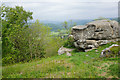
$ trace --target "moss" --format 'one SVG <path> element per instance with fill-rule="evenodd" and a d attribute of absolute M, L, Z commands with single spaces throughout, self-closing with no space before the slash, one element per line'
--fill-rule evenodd
<path fill-rule="evenodd" d="M 114 47 L 110 48 L 111 53 L 112 51 L 112 56 L 114 56 L 118 55 L 118 54 L 120 50 L 120 46 L 112 46 Z"/>

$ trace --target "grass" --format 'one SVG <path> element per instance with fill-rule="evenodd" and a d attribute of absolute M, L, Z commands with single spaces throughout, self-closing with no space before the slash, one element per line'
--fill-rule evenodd
<path fill-rule="evenodd" d="M 77 52 L 73 51 L 71 54 L 73 55 L 69 57 L 67 56 L 66 55 L 66 54 L 54 56 L 49 58 L 45 58 L 41 60 L 37 60 L 27 63 L 20 63 L 12 65 L 4 66 L 2 69 L 2 78 L 118 78 L 118 62 L 118 58 L 102 58 L 104 59 L 99 58 L 101 51 L 107 47 L 108 47 L 114 43 L 110 43 L 112 44 L 109 44 L 101 46 L 97 49 L 91 50 L 93 51 L 85 52 Z M 95 51 L 98 50 L 98 52 Z"/>
<path fill-rule="evenodd" d="M 2 78 L 1 74 L 2 76 L 2 45 L 1 36 L 0 39 L 0 79 Z"/>

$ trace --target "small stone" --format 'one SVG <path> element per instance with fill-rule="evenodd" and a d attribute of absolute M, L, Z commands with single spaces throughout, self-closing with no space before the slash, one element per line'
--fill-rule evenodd
<path fill-rule="evenodd" d="M 67 54 L 67 56 L 71 56 L 71 53 L 67 52 L 66 56 Z"/>
<path fill-rule="evenodd" d="M 64 53 L 73 51 L 75 49 L 72 49 L 66 48 L 62 46 L 58 51 L 58 55 L 64 54 Z"/>
<path fill-rule="evenodd" d="M 85 55 L 88 56 L 90 55 Z"/>

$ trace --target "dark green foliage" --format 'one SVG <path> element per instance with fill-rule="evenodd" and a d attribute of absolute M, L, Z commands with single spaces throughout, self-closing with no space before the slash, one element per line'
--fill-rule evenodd
<path fill-rule="evenodd" d="M 40 59 L 44 57 L 49 57 L 55 55 L 56 55 L 57 51 L 62 45 L 63 40 L 58 37 L 52 37 L 52 35 L 50 33 L 51 28 L 47 27 L 43 24 L 39 23 L 39 22 L 37 19 L 35 23 L 28 25 L 27 21 L 30 19 L 32 19 L 32 12 L 28 12 L 24 10 L 23 11 L 23 7 L 19 7 L 17 6 L 14 8 L 13 8 L 2 6 L 2 14 L 1 14 L 3 18 L 2 19 L 2 39 L 3 43 L 2 44 L 3 55 L 2 62 L 3 60 L 3 65 L 5 65 L 13 63 L 24 62 L 29 61 L 35 59 Z"/>
<path fill-rule="evenodd" d="M 63 26 L 67 31 L 68 27 L 68 22 L 66 21 L 63 22 Z"/>
<path fill-rule="evenodd" d="M 32 19 L 32 12 L 27 12 L 22 8 L 24 7 L 20 7 L 16 6 L 15 8 L 8 7 L 4 7 L 6 6 L 2 5 L 1 10 L 2 27 L 2 52 L 3 60 L 3 64 L 10 63 L 12 63 L 20 61 L 19 58 L 22 54 L 22 58 L 23 58 L 23 54 L 20 53 L 20 49 L 19 45 L 20 45 L 18 41 L 20 39 L 17 37 L 22 37 L 17 35 L 20 34 L 25 29 L 28 27 L 27 23 L 28 19 Z M 28 43 L 26 42 L 24 43 L 22 44 L 24 44 Z M 25 39 L 25 38 L 26 37 L 22 38 Z"/>
<path fill-rule="evenodd" d="M 63 45 L 64 47 L 71 48 L 75 48 L 74 43 L 74 39 L 70 37 L 68 37 L 65 41 Z"/>
<path fill-rule="evenodd" d="M 48 42 L 48 38 L 50 35 L 49 36 L 50 30 L 50 28 L 45 26 L 44 25 L 39 23 L 39 21 L 36 21 L 35 23 L 30 26 L 28 27 L 30 28 L 18 29 L 18 32 L 16 28 L 16 33 L 15 30 L 12 34 L 11 32 L 10 39 L 14 45 L 13 45 L 16 51 L 16 53 L 10 54 L 10 53 L 6 55 L 3 59 L 4 64 L 16 63 L 19 62 L 30 61 L 30 60 L 39 58 L 39 59 L 44 57 L 44 56 L 46 52 L 45 49 L 47 48 L 45 48 Z"/>
<path fill-rule="evenodd" d="M 2 6 L 2 12 L 1 14 L 3 18 L 2 19 L 2 50 L 3 55 L 2 62 L 3 60 L 3 65 L 14 63 L 28 61 L 36 58 L 40 58 L 44 57 L 45 53 L 45 49 L 44 47 L 45 41 L 49 35 L 50 31 L 50 28 L 47 27 L 42 24 L 39 23 L 39 21 L 37 21 L 33 24 L 32 25 L 28 25 L 27 22 L 28 20 L 32 19 L 32 12 L 28 12 L 23 9 L 23 7 L 19 7 L 17 6 L 14 8 L 13 8 Z"/>

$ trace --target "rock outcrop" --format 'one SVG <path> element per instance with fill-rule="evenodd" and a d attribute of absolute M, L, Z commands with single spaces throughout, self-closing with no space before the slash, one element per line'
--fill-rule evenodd
<path fill-rule="evenodd" d="M 83 49 L 87 49 L 96 48 L 101 45 L 106 44 L 113 41 L 118 41 L 118 40 L 120 37 L 120 29 L 117 21 L 111 20 L 99 20 L 95 21 L 88 23 L 85 25 L 80 25 L 72 27 L 72 30 L 71 37 L 72 35 L 74 39 L 74 43 L 75 47 L 81 49 L 81 48 Z"/>

